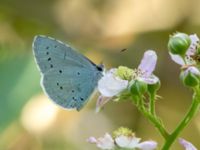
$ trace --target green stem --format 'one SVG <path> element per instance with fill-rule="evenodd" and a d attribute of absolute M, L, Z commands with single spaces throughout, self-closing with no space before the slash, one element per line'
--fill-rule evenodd
<path fill-rule="evenodd" d="M 166 139 L 168 139 L 166 138 L 170 135 L 169 134 L 166 130 L 162 123 L 157 117 L 153 115 L 148 111 L 144 105 L 144 103 L 142 95 L 141 95 L 137 97 L 132 97 L 135 98 L 136 98 L 137 102 L 136 105 L 139 111 L 150 121 L 151 121 L 158 130 L 162 136 Z M 133 101 L 134 103 L 135 105 L 135 101 Z"/>
<path fill-rule="evenodd" d="M 183 119 L 180 123 L 176 128 L 173 133 L 169 135 L 165 142 L 164 146 L 163 146 L 162 150 L 168 150 L 176 139 L 182 130 L 186 127 L 193 117 L 198 110 L 200 105 L 199 100 L 200 102 L 199 96 L 195 95 L 193 101 L 189 110 Z"/>
<path fill-rule="evenodd" d="M 139 109 L 142 114 L 147 118 L 150 120 L 148 121 L 151 121 L 158 130 L 162 136 L 166 139 L 168 139 L 166 138 L 170 135 L 169 134 L 164 127 L 158 118 L 150 114 L 148 111 Z"/>
<path fill-rule="evenodd" d="M 154 116 L 156 116 L 155 109 L 155 94 L 149 94 L 150 98 L 150 105 L 149 110 L 150 108 L 150 113 Z"/>

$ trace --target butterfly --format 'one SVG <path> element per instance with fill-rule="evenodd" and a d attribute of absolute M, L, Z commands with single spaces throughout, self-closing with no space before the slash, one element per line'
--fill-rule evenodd
<path fill-rule="evenodd" d="M 101 65 L 97 65 L 70 46 L 60 41 L 50 37 L 40 35 L 35 37 L 33 43 L 33 51 L 36 62 L 41 73 L 41 85 L 44 91 L 51 100 L 60 106 L 67 109 L 75 109 L 79 111 L 87 102 L 90 96 L 93 92 L 97 86 L 98 82 L 103 75 L 104 68 L 102 64 Z"/>

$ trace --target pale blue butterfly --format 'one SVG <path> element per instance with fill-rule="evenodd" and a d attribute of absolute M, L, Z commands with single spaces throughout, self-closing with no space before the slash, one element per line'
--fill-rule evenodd
<path fill-rule="evenodd" d="M 75 109 L 80 110 L 86 103 L 96 87 L 99 81 L 103 74 L 103 65 L 97 65 L 68 45 L 61 42 L 55 39 L 49 37 L 43 36 L 35 36 L 33 43 L 33 49 L 35 58 L 42 76 L 41 83 L 44 91 L 48 96 L 51 99 L 57 104 L 64 108 L 71 109 Z"/>

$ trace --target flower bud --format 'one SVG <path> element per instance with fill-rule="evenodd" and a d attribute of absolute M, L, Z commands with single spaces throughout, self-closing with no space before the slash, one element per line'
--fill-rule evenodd
<path fill-rule="evenodd" d="M 199 80 L 198 76 L 189 71 L 187 72 L 183 71 L 182 73 L 181 71 L 180 78 L 184 84 L 185 85 L 190 87 L 194 87 L 198 85 L 199 84 Z"/>
<path fill-rule="evenodd" d="M 137 96 L 142 95 L 146 92 L 147 92 L 147 84 L 146 83 L 141 81 L 136 80 L 134 81 L 133 81 L 132 85 L 131 83 L 130 92 L 134 95 L 139 95 Z"/>
<path fill-rule="evenodd" d="M 181 33 L 176 33 L 176 34 L 170 37 L 168 44 L 168 48 L 172 54 L 177 54 L 182 56 L 185 55 L 185 54 L 191 43 L 191 39 L 190 38 L 187 34 Z"/>
<path fill-rule="evenodd" d="M 160 87 L 161 85 L 160 80 L 154 84 L 148 84 L 148 86 L 147 89 L 148 87 L 148 92 L 152 94 L 156 93 Z"/>

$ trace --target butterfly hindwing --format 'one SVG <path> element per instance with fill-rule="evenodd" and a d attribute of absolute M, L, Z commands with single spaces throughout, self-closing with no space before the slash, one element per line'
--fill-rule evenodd
<path fill-rule="evenodd" d="M 41 83 L 44 89 L 47 94 L 54 102 L 63 107 L 71 109 L 75 108 L 79 111 L 85 104 L 97 85 L 98 81 L 102 75 L 102 70 L 99 70 L 98 67 L 87 58 L 70 47 L 56 40 L 47 37 L 39 36 L 34 39 L 33 47 L 36 61 L 42 74 L 42 79 Z"/>
<path fill-rule="evenodd" d="M 89 97 L 95 88 L 97 84 L 97 82 L 96 77 L 97 77 L 101 75 L 97 72 L 96 76 L 93 73 L 94 72 L 89 72 L 87 69 L 73 66 L 74 67 L 70 67 L 66 66 L 68 67 L 61 67 L 57 69 L 53 69 L 45 74 L 42 81 L 42 85 L 44 86 L 46 92 L 53 101 L 58 104 L 65 108 L 77 108 L 78 110 L 82 108 L 82 107 L 87 101 Z M 60 72 L 62 69 L 62 73 Z"/>

